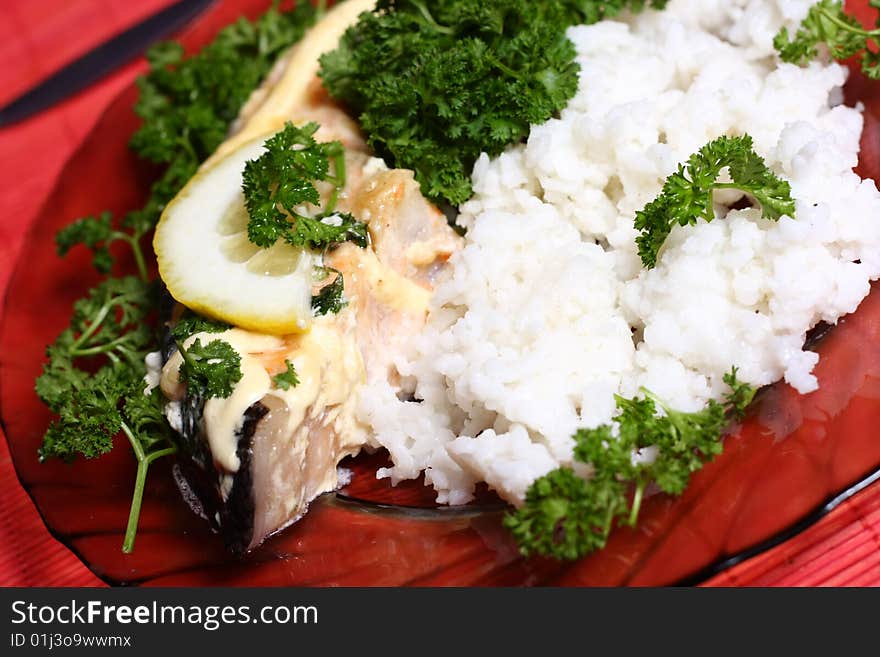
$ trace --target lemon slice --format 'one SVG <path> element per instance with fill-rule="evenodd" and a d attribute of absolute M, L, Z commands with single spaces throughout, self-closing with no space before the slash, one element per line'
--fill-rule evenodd
<path fill-rule="evenodd" d="M 247 235 L 248 217 L 241 188 L 243 170 L 246 162 L 257 158 L 263 151 L 264 135 L 241 146 L 197 173 L 165 209 L 155 230 L 154 245 L 160 276 L 175 299 L 196 312 L 250 330 L 273 334 L 286 334 L 307 330 L 312 320 L 311 301 L 314 267 L 320 263 L 320 256 L 281 242 L 266 250 L 251 243 Z"/>

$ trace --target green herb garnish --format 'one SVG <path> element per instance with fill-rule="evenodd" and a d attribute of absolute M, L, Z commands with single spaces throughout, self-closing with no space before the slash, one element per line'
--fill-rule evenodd
<path fill-rule="evenodd" d="M 656 265 L 659 252 L 675 224 L 684 225 L 695 224 L 700 217 L 709 222 L 714 219 L 713 191 L 719 189 L 736 189 L 751 194 L 760 204 L 764 217 L 777 220 L 783 215 L 794 216 L 795 206 L 789 183 L 775 175 L 753 149 L 752 139 L 748 134 L 740 137 L 723 136 L 711 142 L 690 157 L 686 164 L 679 165 L 678 171 L 668 177 L 659 196 L 636 214 L 634 225 L 641 233 L 636 239 L 643 264 L 650 269 Z M 719 182 L 718 178 L 726 167 L 733 182 Z"/>
<path fill-rule="evenodd" d="M 576 432 L 574 455 L 577 461 L 590 464 L 594 474 L 588 479 L 580 478 L 571 468 L 562 467 L 538 479 L 529 487 L 523 507 L 505 516 L 504 526 L 512 532 L 524 555 L 541 555 L 570 560 L 604 547 L 615 522 L 633 527 L 637 521 L 645 490 L 652 483 L 663 492 L 678 495 L 685 489 L 692 474 L 722 451 L 721 434 L 726 424 L 733 418 L 740 418 L 754 395 L 754 389 L 737 380 L 735 368 L 723 378 L 731 390 L 722 403 L 711 401 L 701 412 L 689 413 L 674 410 L 648 391 L 643 390 L 644 398 L 634 399 L 617 398 L 618 414 L 613 424 Z M 653 458 L 635 459 L 649 451 L 653 452 Z"/>
<path fill-rule="evenodd" d="M 272 377 L 272 381 L 275 388 L 286 390 L 296 387 L 300 382 L 293 363 L 286 359 L 285 364 L 286 370 Z"/>
<path fill-rule="evenodd" d="M 861 52 L 861 69 L 870 79 L 880 79 L 880 53 L 870 49 L 869 44 L 880 39 L 880 16 L 878 16 L 874 29 L 866 30 L 857 19 L 844 11 L 843 2 L 839 0 L 821 0 L 813 5 L 792 38 L 787 28 L 783 27 L 774 38 L 774 45 L 783 61 L 798 64 L 803 64 L 819 56 L 819 46 L 823 44 L 835 60 L 844 60 L 854 56 Z M 869 0 L 869 6 L 880 10 L 880 0 Z"/>
<path fill-rule="evenodd" d="M 179 379 L 190 388 L 198 390 L 202 398 L 225 398 L 230 396 L 235 385 L 242 377 L 240 354 L 228 343 L 219 339 L 211 341 L 204 346 L 198 338 L 186 348 L 178 342 L 178 348 L 183 359 L 179 369 Z"/>
<path fill-rule="evenodd" d="M 106 279 L 75 304 L 71 323 L 47 349 L 48 360 L 35 386 L 38 396 L 58 417 L 48 427 L 39 451 L 40 461 L 57 458 L 70 462 L 78 455 L 93 459 L 112 450 L 114 437 L 121 431 L 128 438 L 138 464 L 129 519 L 123 543 L 123 551 L 130 552 L 133 548 L 147 471 L 152 461 L 177 451 L 170 430 L 161 413 L 161 403 L 156 394 L 145 395 L 145 356 L 152 348 L 154 337 L 147 321 L 155 306 L 155 287 L 139 277 L 124 277 Z"/>
<path fill-rule="evenodd" d="M 367 245 L 367 226 L 347 214 L 334 212 L 338 194 L 345 185 L 345 166 L 343 145 L 338 141 L 319 143 L 312 137 L 320 126 L 312 122 L 298 128 L 288 121 L 283 129 L 265 142 L 265 152 L 257 159 L 246 163 L 242 178 L 242 188 L 249 217 L 248 234 L 250 241 L 263 248 L 270 248 L 280 239 L 295 247 L 320 250 L 339 242 L 352 241 L 362 247 Z M 321 210 L 314 214 L 308 214 L 302 210 L 307 206 L 321 206 L 321 196 L 315 184 L 322 182 L 331 183 L 333 191 Z"/>
<path fill-rule="evenodd" d="M 82 244 L 93 252 L 93 265 L 100 273 L 109 273 L 113 264 L 113 258 L 108 247 L 114 242 L 122 242 L 128 244 L 132 249 L 139 273 L 143 278 L 147 278 L 147 269 L 143 254 L 139 246 L 139 238 L 143 235 L 139 231 L 120 229 L 112 226 L 112 213 L 104 212 L 97 216 L 91 216 L 78 219 L 58 231 L 55 237 L 58 255 L 63 256 L 77 244 Z"/>
<path fill-rule="evenodd" d="M 294 10 L 284 13 L 273 7 L 253 22 L 242 18 L 220 31 L 214 41 L 193 57 L 185 58 L 182 47 L 173 41 L 154 46 L 147 54 L 152 70 L 138 81 L 140 95 L 135 110 L 145 123 L 132 137 L 131 146 L 140 156 L 153 162 L 167 165 L 166 170 L 152 188 L 152 197 L 142 211 L 144 224 L 154 225 L 165 205 L 195 173 L 198 167 L 226 138 L 230 125 L 237 117 L 240 109 L 274 64 L 282 52 L 299 40 L 316 19 L 316 12 L 309 2 L 298 2 Z"/>
<path fill-rule="evenodd" d="M 335 279 L 330 283 L 321 288 L 318 294 L 313 296 L 311 304 L 313 312 L 315 316 L 320 316 L 332 313 L 333 314 L 340 312 L 347 304 L 344 297 L 344 282 L 343 275 L 336 270 L 332 270 L 337 274 Z"/>
<path fill-rule="evenodd" d="M 180 342 L 193 335 L 200 332 L 215 333 L 220 333 L 232 328 L 228 323 L 210 319 L 187 310 L 187 313 L 181 317 L 171 329 L 170 334 L 173 339 Z"/>

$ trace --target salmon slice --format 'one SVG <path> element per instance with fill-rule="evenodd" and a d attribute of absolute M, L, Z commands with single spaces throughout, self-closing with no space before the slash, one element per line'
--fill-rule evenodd
<path fill-rule="evenodd" d="M 190 458 L 180 466 L 183 493 L 217 527 L 230 550 L 240 554 L 256 547 L 269 536 L 301 518 L 314 498 L 339 486 L 338 462 L 358 452 L 369 438 L 367 428 L 356 419 L 357 391 L 366 381 L 385 380 L 397 388 L 400 380 L 393 363 L 399 346 L 423 327 L 435 282 L 462 241 L 439 210 L 423 197 L 411 171 L 391 170 L 370 155 L 350 119 L 326 99 L 298 108 L 296 117 L 321 121 L 321 139 L 338 139 L 346 144 L 346 186 L 340 195 L 339 208 L 367 223 L 371 243 L 366 249 L 347 242 L 324 254 L 324 266 L 343 275 L 346 306 L 338 313 L 315 318 L 308 333 L 288 336 L 267 336 L 237 328 L 218 334 L 197 334 L 188 340 L 226 340 L 241 354 L 243 376 L 228 399 L 194 399 L 177 379 L 181 357 L 171 353 L 162 371 L 161 387 L 171 402 L 168 414 L 179 429 Z M 301 382 L 287 391 L 272 387 L 271 377 L 285 370 L 287 360 L 293 364 Z"/>

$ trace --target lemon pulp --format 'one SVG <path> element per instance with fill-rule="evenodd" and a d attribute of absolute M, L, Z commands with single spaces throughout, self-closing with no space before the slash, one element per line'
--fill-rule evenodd
<path fill-rule="evenodd" d="M 245 329 L 274 334 L 292 333 L 307 330 L 312 320 L 311 301 L 314 267 L 320 264 L 320 256 L 281 242 L 266 250 L 251 243 L 247 235 L 248 217 L 241 188 L 242 172 L 247 161 L 257 158 L 262 152 L 265 135 L 244 144 L 196 174 L 165 209 L 156 228 L 154 244 L 160 275 L 172 296 L 180 303 L 201 314 Z"/>

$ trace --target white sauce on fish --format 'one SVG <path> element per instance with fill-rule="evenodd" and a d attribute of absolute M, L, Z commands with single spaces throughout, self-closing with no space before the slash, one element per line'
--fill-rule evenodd
<path fill-rule="evenodd" d="M 240 354 L 242 375 L 228 398 L 210 398 L 205 403 L 204 412 L 205 434 L 216 467 L 226 473 L 236 473 L 241 466 L 237 455 L 238 441 L 247 409 L 268 395 L 282 399 L 288 411 L 285 431 L 289 434 L 302 430 L 308 431 L 311 409 L 319 414 L 327 411 L 326 423 L 333 423 L 339 414 L 339 409 L 353 394 L 357 386 L 365 380 L 364 366 L 352 330 L 344 330 L 326 321 L 317 320 L 307 334 L 282 337 L 260 334 L 234 328 L 220 333 L 199 333 L 189 337 L 183 344 L 185 350 L 198 339 L 203 345 L 219 339 L 229 344 Z M 171 399 L 181 399 L 186 390 L 179 380 L 179 369 L 184 359 L 177 351 L 162 369 L 161 384 L 163 392 Z M 293 364 L 299 379 L 299 384 L 286 390 L 273 387 L 271 371 L 282 372 L 288 359 Z M 226 496 L 231 488 L 231 481 L 222 487 Z M 277 367 L 267 369 L 267 363 L 275 363 Z"/>

